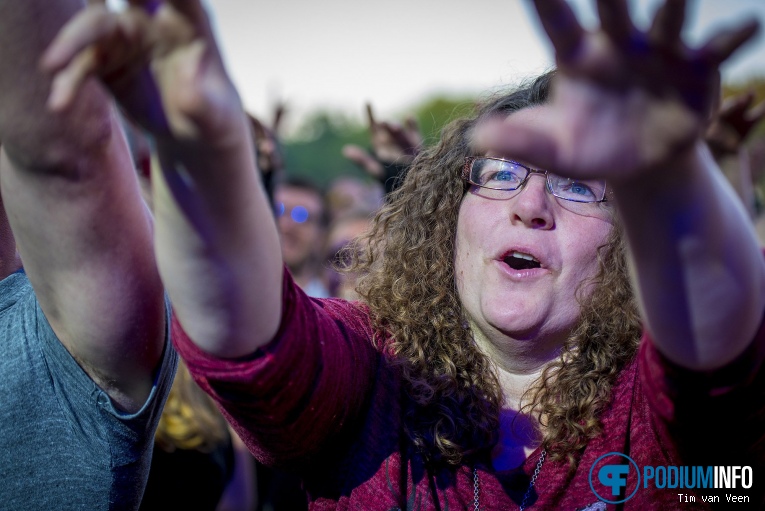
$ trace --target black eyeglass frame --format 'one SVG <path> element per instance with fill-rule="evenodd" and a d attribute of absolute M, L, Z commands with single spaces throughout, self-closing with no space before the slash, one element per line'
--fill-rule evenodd
<path fill-rule="evenodd" d="M 603 197 L 597 200 L 590 201 L 584 200 L 577 200 L 566 197 L 562 197 L 554 192 L 550 180 L 550 172 L 546 170 L 534 169 L 513 160 L 495 157 L 475 156 L 470 156 L 465 158 L 465 162 L 462 171 L 462 179 L 470 184 L 487 189 L 502 191 L 514 191 L 522 189 L 533 174 L 544 174 L 547 191 L 556 197 L 566 201 L 587 204 L 593 204 L 597 203 L 608 202 L 607 195 L 607 184 L 603 180 Z M 504 188 L 488 186 L 477 183 L 471 180 L 471 171 L 473 163 L 478 160 L 491 160 L 505 162 L 515 165 L 522 168 L 527 171 L 527 175 L 521 180 L 517 187 L 510 188 Z"/>

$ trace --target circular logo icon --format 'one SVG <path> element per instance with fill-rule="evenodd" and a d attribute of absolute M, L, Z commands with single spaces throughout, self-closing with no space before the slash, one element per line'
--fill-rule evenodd
<path fill-rule="evenodd" d="M 601 456 L 593 463 L 588 477 L 591 490 L 601 501 L 611 504 L 619 504 L 630 500 L 635 494 L 640 485 L 640 471 L 635 461 L 628 456 L 617 452 L 612 452 Z M 633 470 L 636 477 L 628 477 Z"/>

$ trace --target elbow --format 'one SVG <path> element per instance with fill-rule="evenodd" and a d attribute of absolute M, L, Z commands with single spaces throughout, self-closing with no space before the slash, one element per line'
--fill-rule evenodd
<path fill-rule="evenodd" d="M 74 119 L 49 119 L 6 134 L 3 140 L 3 149 L 14 166 L 25 171 L 37 174 L 49 174 L 73 180 L 80 181 L 92 173 L 103 173 L 105 164 L 115 151 L 124 151 L 127 158 L 127 149 L 115 114 L 111 113 L 111 107 L 93 105 L 89 112 Z"/>

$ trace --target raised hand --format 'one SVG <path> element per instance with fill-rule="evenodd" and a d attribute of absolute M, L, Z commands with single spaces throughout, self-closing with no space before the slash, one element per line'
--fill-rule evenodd
<path fill-rule="evenodd" d="M 248 114 L 254 140 L 258 168 L 259 168 L 263 183 L 270 200 L 273 200 L 273 191 L 276 176 L 284 169 L 284 155 L 278 137 L 278 131 L 285 112 L 285 106 L 280 103 L 275 110 L 273 122 L 270 128 L 257 118 Z"/>
<path fill-rule="evenodd" d="M 599 177 L 614 181 L 627 180 L 644 173 L 672 166 L 672 162 L 684 155 L 703 135 L 717 92 L 718 66 L 755 33 L 757 26 L 755 21 L 716 34 L 698 48 L 693 49 L 684 44 L 680 36 L 685 17 L 685 0 L 667 0 L 658 11 L 648 32 L 637 30 L 629 15 L 626 0 L 598 0 L 597 5 L 601 23 L 600 29 L 590 32 L 583 29 L 566 2 L 562 0 L 535 0 L 536 9 L 555 50 L 559 74 L 556 79 L 550 113 L 529 126 L 510 116 L 505 128 L 484 135 L 482 142 L 509 155 L 562 174 L 580 177 Z"/>
<path fill-rule="evenodd" d="M 719 156 L 736 153 L 753 128 L 765 118 L 765 101 L 753 107 L 754 96 L 752 92 L 748 92 L 726 99 L 713 117 L 712 121 L 706 130 L 705 139 L 715 155 Z"/>
<path fill-rule="evenodd" d="M 376 157 L 381 161 L 385 163 L 397 162 L 405 164 L 410 164 L 419 151 L 422 143 L 422 138 L 414 118 L 408 117 L 403 124 L 388 122 L 377 122 L 374 115 L 371 104 L 367 104 L 367 113 L 370 129 L 372 146 Z"/>
<path fill-rule="evenodd" d="M 239 99 L 224 69 L 204 8 L 198 0 L 172 0 L 164 1 L 130 0 L 127 8 L 121 12 L 109 11 L 102 0 L 93 3 L 71 20 L 57 36 L 42 58 L 42 68 L 55 74 L 48 105 L 54 110 L 67 108 L 88 77 L 96 77 L 114 96 L 132 119 L 155 136 L 182 139 L 204 137 L 210 144 L 225 143 L 232 129 L 240 129 L 241 124 L 231 123 L 232 114 L 240 115 Z"/>
<path fill-rule="evenodd" d="M 248 115 L 253 132 L 258 165 L 261 173 L 266 174 L 280 171 L 284 166 L 284 158 L 280 146 L 277 134 L 277 127 L 270 128 L 265 125 L 258 119 L 252 115 Z"/>
<path fill-rule="evenodd" d="M 370 132 L 370 139 L 372 147 L 372 155 L 364 149 L 355 145 L 346 145 L 343 149 L 343 153 L 346 157 L 360 166 L 370 175 L 380 180 L 387 180 L 385 169 L 387 165 L 394 164 L 408 166 L 420 150 L 422 143 L 422 137 L 416 122 L 412 117 L 407 118 L 403 124 L 388 122 L 378 122 L 375 118 L 371 104 L 367 104 L 366 109 Z"/>

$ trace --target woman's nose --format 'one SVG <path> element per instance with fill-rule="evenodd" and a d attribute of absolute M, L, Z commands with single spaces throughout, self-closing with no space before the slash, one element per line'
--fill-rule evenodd
<path fill-rule="evenodd" d="M 546 175 L 541 173 L 534 173 L 529 176 L 517 195 L 509 201 L 510 207 L 511 222 L 515 223 L 518 222 L 522 223 L 528 227 L 538 229 L 549 229 L 554 225 L 553 210 L 552 212 L 551 201 L 555 198 L 548 192 Z"/>

